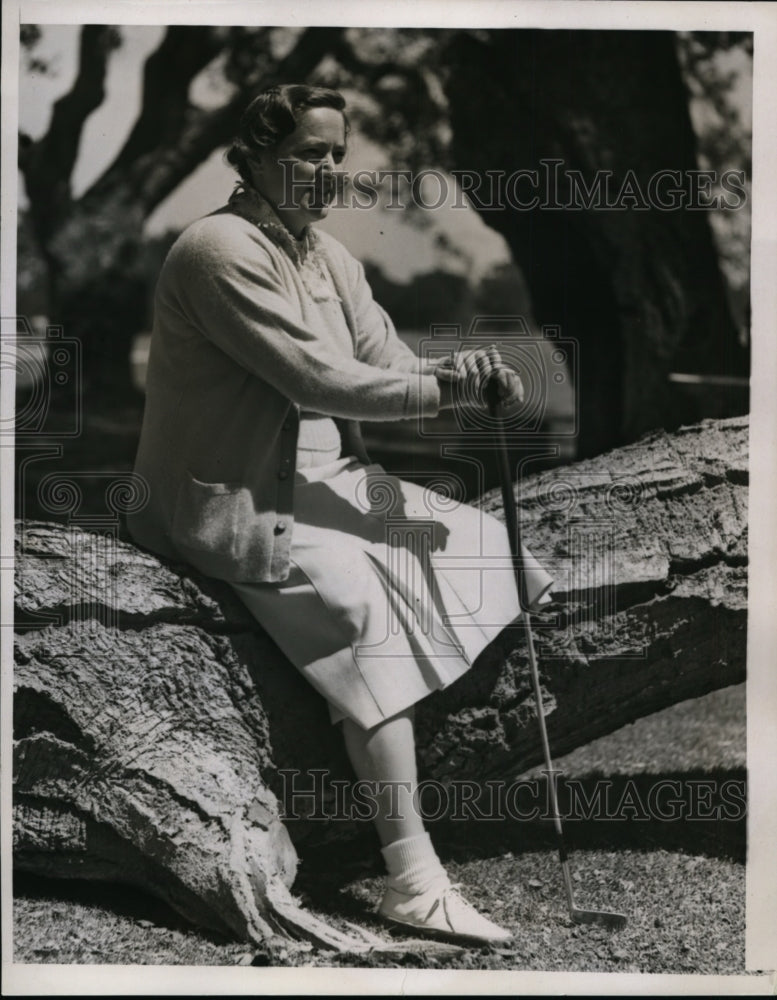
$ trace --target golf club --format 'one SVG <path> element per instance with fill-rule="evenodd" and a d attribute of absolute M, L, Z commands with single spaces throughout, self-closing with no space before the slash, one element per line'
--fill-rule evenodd
<path fill-rule="evenodd" d="M 510 472 L 502 410 L 496 379 L 492 379 L 486 384 L 485 393 L 490 413 L 496 423 L 496 446 L 506 524 L 522 612 L 521 617 L 525 630 L 532 682 L 547 774 L 559 858 L 561 863 L 569 913 L 573 923 L 600 923 L 613 928 L 625 926 L 627 919 L 623 914 L 607 911 L 583 909 L 575 905 L 567 852 L 564 840 L 545 719 L 538 669 L 530 620 L 524 575 L 519 523 L 512 479 Z"/>

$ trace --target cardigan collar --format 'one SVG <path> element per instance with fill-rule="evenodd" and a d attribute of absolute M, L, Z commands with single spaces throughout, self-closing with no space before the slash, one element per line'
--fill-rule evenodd
<path fill-rule="evenodd" d="M 300 239 L 296 238 L 281 220 L 269 201 L 259 191 L 239 181 L 229 199 L 229 206 L 232 211 L 255 224 L 264 231 L 287 252 L 299 268 L 308 256 L 318 248 L 318 238 L 311 226 L 306 227 Z"/>
<path fill-rule="evenodd" d="M 329 275 L 323 242 L 310 224 L 306 227 L 300 239 L 296 238 L 282 222 L 268 200 L 253 188 L 239 182 L 229 199 L 228 209 L 256 225 L 272 239 L 292 260 L 305 288 L 315 301 L 342 301 Z"/>

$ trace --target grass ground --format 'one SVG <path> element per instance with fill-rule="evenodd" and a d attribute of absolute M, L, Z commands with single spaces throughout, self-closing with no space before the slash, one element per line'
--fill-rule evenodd
<path fill-rule="evenodd" d="M 623 911 L 629 924 L 619 931 L 571 924 L 566 911 L 557 857 L 546 825 L 518 823 L 432 825 L 431 832 L 453 880 L 463 883 L 465 896 L 491 918 L 513 929 L 515 936 L 508 946 L 441 953 L 415 949 L 393 954 L 334 956 L 330 953 L 272 951 L 268 953 L 192 929 L 163 905 L 124 887 L 56 882 L 19 876 L 15 881 L 14 954 L 15 962 L 230 966 L 250 964 L 473 969 L 733 974 L 744 971 L 745 890 L 745 821 L 743 817 L 715 821 L 638 819 L 604 822 L 568 822 L 564 829 L 572 849 L 571 865 L 578 905 Z M 643 792 L 659 778 L 677 780 L 685 788 L 692 782 L 745 781 L 745 701 L 744 684 L 688 701 L 641 720 L 556 761 L 566 778 L 586 783 L 605 776 L 620 793 L 628 786 Z M 367 836 L 362 843 L 304 853 L 295 891 L 309 907 L 336 925 L 359 924 L 377 933 L 386 933 L 372 913 L 383 887 L 375 844 Z"/>

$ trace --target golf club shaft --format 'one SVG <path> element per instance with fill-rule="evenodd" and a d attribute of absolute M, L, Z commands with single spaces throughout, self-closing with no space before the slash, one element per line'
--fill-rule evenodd
<path fill-rule="evenodd" d="M 528 601 L 522 563 L 522 551 L 516 503 L 512 488 L 512 477 L 510 472 L 508 456 L 504 430 L 500 419 L 496 428 L 497 448 L 497 453 L 506 525 L 521 608 L 527 608 Z M 491 401 L 492 414 L 498 413 L 499 403 Z"/>
<path fill-rule="evenodd" d="M 518 516 L 504 430 L 500 410 L 501 404 L 496 381 L 492 380 L 486 385 L 485 394 L 491 416 L 495 418 L 497 451 L 506 525 L 517 587 L 520 601 L 522 621 L 525 629 L 532 682 L 542 743 L 557 845 L 570 917 L 577 923 L 603 923 L 611 927 L 623 927 L 628 919 L 622 914 L 606 911 L 581 909 L 575 906 L 573 890 L 563 833 L 553 766 L 544 715 L 544 707 L 531 624 Z"/>
<path fill-rule="evenodd" d="M 523 562 L 520 529 L 504 430 L 499 411 L 501 406 L 498 396 L 496 384 L 493 380 L 487 387 L 486 393 L 491 415 L 497 419 L 496 434 L 497 453 L 506 525 L 526 636 L 532 682 L 540 731 L 558 852 L 563 872 L 565 889 L 570 910 L 574 910 L 574 901 L 555 783 L 554 772 L 545 722 L 543 702 L 530 618 Z"/>
<path fill-rule="evenodd" d="M 559 858 L 562 865 L 565 889 L 570 910 L 574 909 L 574 901 L 561 820 L 557 797 L 555 778 L 544 716 L 544 710 L 538 669 L 535 652 L 529 612 L 523 608 L 522 618 L 525 629 L 531 674 L 544 757 Z"/>

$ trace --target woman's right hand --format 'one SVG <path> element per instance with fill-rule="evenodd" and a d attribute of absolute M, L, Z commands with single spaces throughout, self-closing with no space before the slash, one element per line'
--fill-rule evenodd
<path fill-rule="evenodd" d="M 485 390 L 487 383 L 495 381 L 499 400 L 507 408 L 524 401 L 524 390 L 519 375 L 503 362 L 497 348 L 492 345 L 487 348 L 460 351 L 454 356 L 438 364 L 434 371 L 439 383 L 441 396 L 440 409 L 450 409 L 456 406 L 486 406 Z"/>

